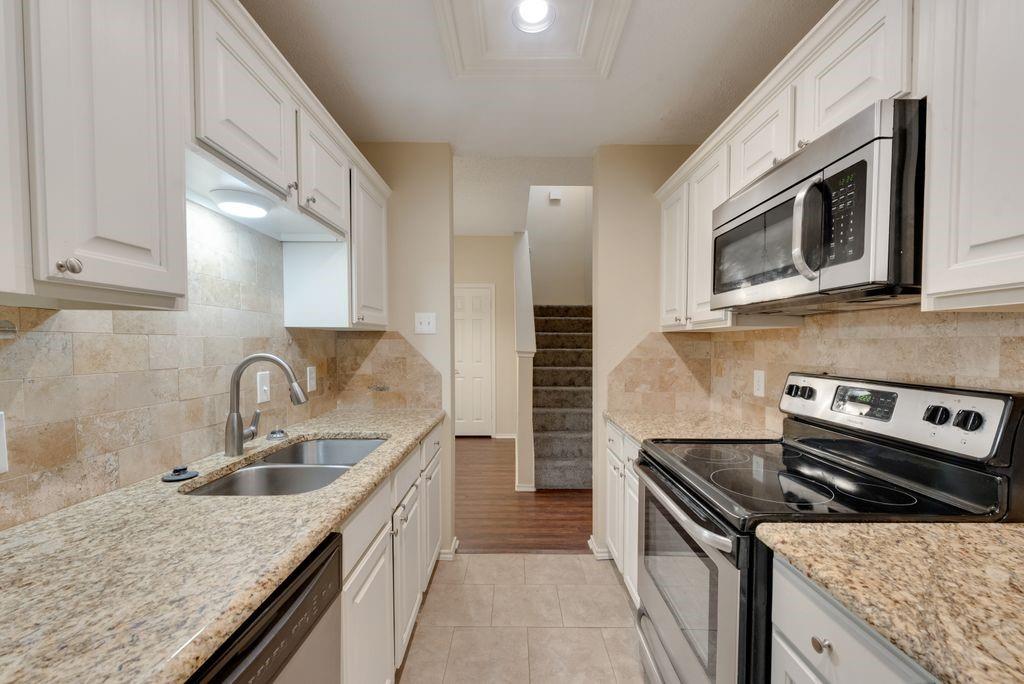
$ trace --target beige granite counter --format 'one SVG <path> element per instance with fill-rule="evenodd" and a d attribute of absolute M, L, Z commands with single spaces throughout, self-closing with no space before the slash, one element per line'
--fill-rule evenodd
<path fill-rule="evenodd" d="M 282 580 L 388 476 L 443 417 L 440 410 L 387 410 L 383 411 L 337 411 L 290 427 L 288 440 L 271 444 L 261 439 L 248 444 L 245 456 L 233 460 L 218 454 L 192 464 L 202 475 L 182 485 L 151 478 L 0 533 L 0 681 L 118 681 L 149 682 L 184 680 L 224 641 Z M 185 496 L 179 493 L 252 461 L 287 444 L 308 438 L 384 438 L 388 441 L 327 487 L 302 495 L 253 497 Z"/>
<path fill-rule="evenodd" d="M 1024 682 L 1024 524 L 890 523 L 770 523 L 757 526 L 757 537 L 837 599 L 841 603 L 938 678 L 949 682 Z"/>
<path fill-rule="evenodd" d="M 781 436 L 762 427 L 754 426 L 736 419 L 710 412 L 664 413 L 613 411 L 605 411 L 605 418 L 610 421 L 638 442 L 655 438 L 726 439 L 776 439 Z"/>

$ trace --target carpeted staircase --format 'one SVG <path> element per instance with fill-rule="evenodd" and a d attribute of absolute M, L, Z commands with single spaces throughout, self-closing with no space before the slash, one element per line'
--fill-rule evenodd
<path fill-rule="evenodd" d="M 592 306 L 573 305 L 569 306 L 534 306 L 537 351 L 534 359 L 533 382 L 533 405 L 535 456 L 535 486 L 540 489 L 592 488 Z"/>

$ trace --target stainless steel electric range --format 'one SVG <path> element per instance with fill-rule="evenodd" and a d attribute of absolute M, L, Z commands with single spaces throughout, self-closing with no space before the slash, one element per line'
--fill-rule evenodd
<path fill-rule="evenodd" d="M 1007 521 L 1024 519 L 1024 472 L 1022 416 L 1024 396 L 794 373 L 789 376 L 779 407 L 787 415 L 780 440 L 647 440 L 634 467 L 640 480 L 639 557 L 637 626 L 647 678 L 656 682 L 762 682 L 768 679 L 770 652 L 768 647 L 771 551 L 754 537 L 755 526 L 763 522 Z"/>

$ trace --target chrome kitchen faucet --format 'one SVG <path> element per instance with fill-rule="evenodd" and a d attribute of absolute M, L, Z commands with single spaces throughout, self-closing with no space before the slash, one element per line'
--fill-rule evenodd
<path fill-rule="evenodd" d="M 229 412 L 225 428 L 225 456 L 240 456 L 243 452 L 243 443 L 256 437 L 261 414 L 260 410 L 256 408 L 249 427 L 244 427 L 239 409 L 241 376 L 246 368 L 254 363 L 264 361 L 272 363 L 281 368 L 289 383 L 289 391 L 291 400 L 294 405 L 306 404 L 307 398 L 289 364 L 276 355 L 268 353 L 257 353 L 244 358 L 232 373 L 229 386 L 230 396 Z"/>

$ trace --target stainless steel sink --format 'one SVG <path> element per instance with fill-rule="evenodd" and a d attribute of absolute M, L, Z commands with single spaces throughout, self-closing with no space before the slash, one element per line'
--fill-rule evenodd
<path fill-rule="evenodd" d="M 265 463 L 320 465 L 336 465 L 353 466 L 368 455 L 385 441 L 381 439 L 322 439 L 295 443 L 263 458 Z"/>
<path fill-rule="evenodd" d="M 257 496 L 301 494 L 319 489 L 328 485 L 352 467 L 345 465 L 291 465 L 256 462 L 240 469 L 189 492 L 192 495 Z"/>

